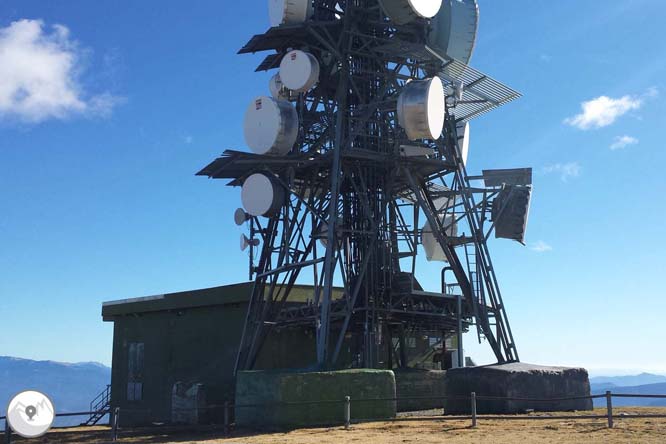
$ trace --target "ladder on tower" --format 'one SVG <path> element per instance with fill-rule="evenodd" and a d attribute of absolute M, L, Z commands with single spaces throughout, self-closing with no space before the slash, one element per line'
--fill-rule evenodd
<path fill-rule="evenodd" d="M 494 336 L 501 350 L 494 350 L 499 362 L 512 362 L 519 361 L 519 357 L 506 312 L 490 255 L 479 214 L 475 209 L 477 207 L 465 166 L 459 155 L 460 151 L 457 145 L 457 130 L 454 116 L 448 116 L 447 121 L 455 150 L 457 159 L 455 174 L 456 180 L 459 190 L 463 195 L 462 200 L 471 235 L 474 241 L 471 249 L 465 243 L 465 251 L 467 258 L 468 274 L 472 291 L 473 303 L 477 320 L 477 330 L 479 337 L 482 333 L 486 338 Z M 495 332 L 491 331 L 494 326 Z"/>
<path fill-rule="evenodd" d="M 464 246 L 465 256 L 469 279 L 473 297 L 474 299 L 473 303 L 474 315 L 478 318 L 479 305 L 484 304 L 482 296 L 482 286 L 479 281 L 479 274 L 476 265 L 476 248 L 465 242 Z M 477 337 L 480 343 L 483 332 L 480 324 L 477 321 L 476 325 L 477 329 Z"/>

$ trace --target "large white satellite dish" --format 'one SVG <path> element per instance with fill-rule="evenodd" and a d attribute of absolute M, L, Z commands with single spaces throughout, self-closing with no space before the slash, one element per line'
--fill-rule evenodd
<path fill-rule="evenodd" d="M 479 19 L 479 12 L 477 0 L 444 0 L 440 10 L 431 21 L 428 45 L 442 56 L 447 56 L 463 63 L 468 64 L 471 58 L 475 45 Z"/>
<path fill-rule="evenodd" d="M 313 5 L 311 0 L 268 0 L 269 17 L 271 26 L 274 27 L 282 25 L 290 25 L 302 23 L 306 21 L 312 16 L 313 10 Z"/>
<path fill-rule="evenodd" d="M 395 23 L 400 25 L 409 23 L 418 18 L 433 18 L 438 12 L 442 4 L 442 0 L 379 0 L 381 7 L 389 18 Z"/>
<path fill-rule="evenodd" d="M 460 150 L 461 160 L 466 167 L 469 153 L 470 137 L 470 126 L 469 122 L 466 122 L 457 124 L 458 144 Z"/>
<path fill-rule="evenodd" d="M 438 139 L 441 135 L 445 118 L 445 100 L 443 84 L 439 77 L 425 80 L 413 81 L 406 84 L 398 100 L 397 110 L 399 123 L 405 130 L 410 140 L 425 139 Z"/>
<path fill-rule="evenodd" d="M 265 96 L 261 96 L 255 99 L 247 109 L 244 122 L 244 134 L 247 145 L 255 154 L 286 154 L 291 150 L 298 136 L 299 122 L 297 111 L 291 103 Z"/>
<path fill-rule="evenodd" d="M 243 206 L 248 213 L 253 216 L 270 216 L 280 209 L 285 200 L 285 194 L 284 190 L 274 178 L 268 175 L 260 173 L 255 173 L 248 177 L 243 183 L 241 193 L 241 198 Z"/>
<path fill-rule="evenodd" d="M 422 242 L 426 255 L 426 259 L 429 261 L 433 261 L 448 262 L 445 254 L 432 230 L 430 223 L 427 221 L 421 232 Z M 445 232 L 448 237 L 457 237 L 458 234 L 457 225 L 453 216 L 449 215 L 444 218 L 442 223 L 445 228 Z"/>
<path fill-rule="evenodd" d="M 299 50 L 292 50 L 283 57 L 280 66 L 279 75 L 282 82 L 289 90 L 296 92 L 306 92 L 316 85 L 319 79 L 320 69 L 320 65 L 316 57 L 309 53 Z"/>

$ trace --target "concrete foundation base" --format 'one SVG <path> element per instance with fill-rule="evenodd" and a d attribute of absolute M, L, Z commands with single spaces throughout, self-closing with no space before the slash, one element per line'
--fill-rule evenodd
<path fill-rule="evenodd" d="M 549 367 L 518 363 L 452 369 L 447 371 L 445 382 L 447 396 L 469 396 L 472 391 L 479 396 L 488 396 L 542 399 L 583 396 L 590 396 L 590 385 L 587 371 L 581 368 Z M 589 410 L 593 408 L 591 399 L 548 402 L 489 400 L 477 400 L 477 414 L 507 414 L 522 413 L 529 409 L 537 411 L 556 411 Z M 445 408 L 446 414 L 470 414 L 470 400 L 446 400 Z"/>
<path fill-rule="evenodd" d="M 238 373 L 236 383 L 235 410 L 236 424 L 241 427 L 262 428 L 286 428 L 321 425 L 339 425 L 344 423 L 344 396 L 351 396 L 351 416 L 353 420 L 374 419 L 388 419 L 396 417 L 396 401 L 362 401 L 354 402 L 354 399 L 380 399 L 397 397 L 394 373 L 388 370 L 374 370 L 358 369 L 352 370 L 329 372 L 311 372 L 247 371 Z M 285 405 L 280 403 L 302 403 L 306 404 L 293 404 Z"/>
<path fill-rule="evenodd" d="M 398 402 L 397 408 L 399 412 L 425 410 L 443 407 L 445 394 L 445 383 L 446 371 L 438 370 L 404 369 L 394 369 Z M 421 399 L 407 399 L 401 400 L 401 398 L 423 398 Z"/>

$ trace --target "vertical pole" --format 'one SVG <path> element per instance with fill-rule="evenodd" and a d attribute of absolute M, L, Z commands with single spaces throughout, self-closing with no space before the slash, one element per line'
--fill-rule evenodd
<path fill-rule="evenodd" d="M 109 415 L 108 422 L 108 426 L 111 427 L 113 423 L 113 411 L 111 408 L 111 384 L 107 385 L 107 389 L 106 400 L 105 405 L 108 406 L 108 411 Z"/>
<path fill-rule="evenodd" d="M 253 275 L 254 267 L 253 263 L 254 253 L 254 247 L 251 241 L 249 247 L 249 281 L 253 281 Z M 250 240 L 254 239 L 254 220 L 252 217 L 250 220 Z"/>
<path fill-rule="evenodd" d="M 457 300 L 457 338 L 458 364 L 458 368 L 464 367 L 463 346 L 463 338 L 462 315 L 462 295 L 458 295 Z"/>
<path fill-rule="evenodd" d="M 446 283 L 445 278 L 445 272 L 447 271 L 448 267 L 444 267 L 441 272 L 441 291 L 442 295 L 446 295 L 447 293 Z"/>
<path fill-rule="evenodd" d="M 113 418 L 112 432 L 112 436 L 111 438 L 113 442 L 117 441 L 118 434 L 119 416 L 120 409 L 121 408 L 117 407 L 114 409 Z"/>
<path fill-rule="evenodd" d="M 333 281 L 336 263 L 336 247 L 337 237 L 336 232 L 338 221 L 338 207 L 340 191 L 340 184 L 342 177 L 342 152 L 346 134 L 344 126 L 347 120 L 347 98 L 349 87 L 348 83 L 349 77 L 349 61 L 344 57 L 341 61 L 341 72 L 338 82 L 338 88 L 336 93 L 337 109 L 333 155 L 330 177 L 331 194 L 328 211 L 327 245 L 323 268 L 323 296 L 320 307 L 316 338 L 317 362 L 320 369 L 325 367 L 329 364 L 328 347 L 330 328 L 330 308 L 333 296 Z M 350 18 L 353 10 L 352 2 L 347 2 L 343 18 L 343 37 L 348 33 L 352 23 Z M 344 43 L 348 51 L 351 47 L 351 41 L 348 37 Z"/>
<path fill-rule="evenodd" d="M 229 421 L 230 417 L 229 412 L 229 402 L 225 400 L 224 407 L 224 433 L 227 434 L 229 433 Z"/>
<path fill-rule="evenodd" d="M 386 366 L 388 370 L 393 370 L 393 344 L 391 330 L 390 326 L 387 322 L 385 325 L 385 339 L 387 346 L 387 351 L 388 355 L 387 359 Z"/>
<path fill-rule="evenodd" d="M 476 428 L 477 426 L 477 411 L 476 398 L 476 394 L 475 392 L 471 392 L 471 408 L 472 424 L 472 428 Z"/>
<path fill-rule="evenodd" d="M 400 368 L 406 368 L 408 364 L 406 350 L 405 332 L 403 324 L 400 324 L 398 328 L 400 355 Z"/>
<path fill-rule="evenodd" d="M 344 411 L 345 429 L 349 429 L 351 420 L 351 419 L 350 396 L 345 396 L 344 409 Z"/>
<path fill-rule="evenodd" d="M 7 419 L 6 417 L 5 419 L 5 427 L 4 431 L 5 437 L 5 443 L 7 444 L 11 444 L 11 432 L 12 434 L 11 428 Z"/>
<path fill-rule="evenodd" d="M 611 391 L 606 391 L 606 395 L 607 413 L 608 428 L 613 428 L 613 424 L 612 403 L 612 398 Z"/>

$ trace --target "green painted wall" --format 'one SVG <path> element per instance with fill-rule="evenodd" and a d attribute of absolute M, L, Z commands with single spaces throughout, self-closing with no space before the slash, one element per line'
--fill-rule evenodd
<path fill-rule="evenodd" d="M 207 405 L 222 406 L 226 400 L 233 402 L 234 394 L 233 370 L 247 308 L 246 302 L 222 305 L 186 308 L 179 310 L 157 311 L 114 316 L 114 331 L 112 377 L 112 406 L 121 408 L 121 424 L 140 424 L 152 422 L 166 422 L 171 420 L 171 394 L 174 383 L 179 382 L 204 384 Z M 314 332 L 291 329 L 277 332 L 267 341 L 258 358 L 256 368 L 265 369 L 305 367 L 315 361 Z M 143 386 L 141 401 L 131 401 L 127 397 L 129 345 L 133 342 L 144 343 Z M 221 406 L 209 409 L 208 421 L 222 422 L 224 413 Z"/>
<path fill-rule="evenodd" d="M 360 401 L 366 399 L 395 398 L 396 390 L 394 373 L 389 370 L 356 369 L 330 372 L 303 372 L 251 371 L 239 372 L 236 387 L 236 424 L 241 427 L 266 428 L 276 428 L 321 425 L 334 425 L 344 423 L 344 396 L 351 396 L 351 416 L 352 420 L 393 418 L 396 414 L 396 402 L 387 400 L 379 401 Z M 272 403 L 295 403 L 317 401 L 316 403 L 297 405 L 290 404 L 270 405 Z M 327 403 L 319 401 L 335 401 Z"/>
<path fill-rule="evenodd" d="M 438 370 L 406 369 L 394 369 L 396 384 L 397 398 L 405 398 L 398 402 L 398 411 L 415 411 L 439 408 L 443 408 L 445 393 L 445 383 L 446 371 Z M 421 399 L 405 399 L 407 398 L 423 398 Z"/>
<path fill-rule="evenodd" d="M 112 383 L 112 405 L 121 407 L 121 424 L 133 424 L 158 421 L 169 421 L 171 417 L 171 391 L 175 381 L 204 383 L 208 404 L 223 404 L 225 400 L 233 399 L 233 381 L 232 374 L 246 310 L 246 304 L 232 304 L 223 306 L 200 307 L 175 311 L 156 312 L 116 317 L 114 328 Z M 128 345 L 132 342 L 144 342 L 143 388 L 142 401 L 129 401 L 127 395 L 128 371 Z M 211 415 L 219 418 L 223 414 L 221 410 L 211 411 Z"/>

